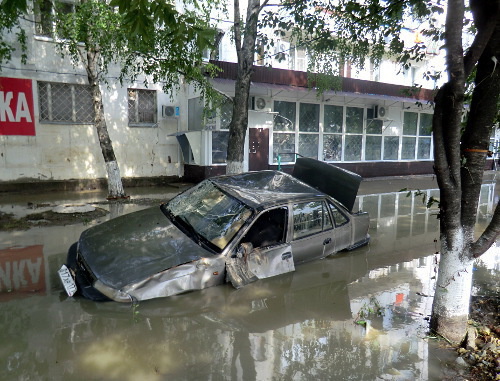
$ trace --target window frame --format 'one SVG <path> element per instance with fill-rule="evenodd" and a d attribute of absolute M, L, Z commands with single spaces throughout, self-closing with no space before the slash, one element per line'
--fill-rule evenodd
<path fill-rule="evenodd" d="M 401 112 L 401 125 L 397 126 L 397 133 L 386 131 L 387 125 L 380 120 L 373 119 L 370 106 L 365 105 L 316 102 L 319 107 L 319 132 L 304 131 L 300 125 L 300 108 L 303 103 L 312 104 L 313 102 L 304 102 L 280 99 L 273 102 L 276 115 L 273 126 L 269 165 L 289 165 L 294 163 L 297 155 L 302 153 L 300 147 L 301 139 L 306 135 L 317 135 L 318 149 L 317 159 L 330 163 L 343 162 L 347 163 L 372 162 L 429 161 L 433 160 L 433 151 L 432 132 L 427 127 L 423 132 L 422 115 L 428 115 L 432 118 L 432 113 L 421 111 L 414 111 L 417 115 L 416 136 L 404 132 L 404 116 L 406 111 Z M 277 129 L 277 118 L 281 117 L 275 106 L 283 101 L 294 105 L 295 115 L 290 127 Z M 404 158 L 408 156 L 404 150 L 406 144 L 412 137 L 415 142 L 413 159 Z M 354 125 L 348 128 L 349 114 L 353 114 Z M 284 151 L 294 151 L 284 154 L 282 149 L 283 145 L 289 148 Z M 379 145 L 367 145 L 371 142 L 380 141 Z M 420 151 L 425 148 L 425 157 Z M 282 154 L 278 164 L 278 153 Z M 338 125 L 341 115 L 342 125 Z M 328 126 L 334 122 L 334 127 Z M 370 123 L 377 123 L 371 127 Z"/>
<path fill-rule="evenodd" d="M 132 88 L 127 88 L 127 107 L 128 127 L 136 127 L 153 128 L 158 127 L 158 97 L 157 90 L 146 89 Z M 140 111 L 141 103 L 141 94 L 147 94 L 145 93 L 151 94 L 154 101 L 152 109 L 148 109 L 145 111 Z M 139 114 L 149 112 L 153 117 L 153 121 L 142 121 Z M 136 120 L 131 122 L 131 102 L 134 101 L 133 109 L 135 116 Z M 134 100 L 131 100 L 131 92 L 135 93 L 136 98 Z"/>
<path fill-rule="evenodd" d="M 223 165 L 227 165 L 227 151 L 229 136 L 229 126 L 231 122 L 233 106 L 233 101 L 227 98 L 224 103 L 217 109 L 216 113 L 217 117 L 215 121 L 215 125 L 212 125 L 210 129 L 209 148 L 210 152 L 209 159 L 210 165 L 218 166 Z M 214 143 L 217 143 L 222 149 L 216 152 L 220 154 L 221 158 L 216 158 L 214 154 Z M 226 135 L 225 142 L 214 137 L 217 135 Z"/>
<path fill-rule="evenodd" d="M 290 217 L 291 229 L 291 241 L 296 241 L 329 231 L 334 229 L 335 225 L 331 215 L 330 210 L 325 199 L 312 199 L 310 200 L 304 200 L 296 201 L 291 204 L 291 213 Z M 296 227 L 295 216 L 296 206 L 310 203 L 317 203 L 321 205 L 322 212 L 321 221 L 321 230 L 298 236 L 297 237 L 296 232 L 295 225 Z M 329 221 L 330 223 L 328 227 L 325 228 L 325 216 Z M 309 221 L 298 222 L 303 223 Z"/>
<path fill-rule="evenodd" d="M 342 212 L 342 208 L 337 205 L 332 201 L 331 200 L 327 200 L 326 204 L 328 205 L 328 210 L 331 215 L 330 216 L 331 219 L 336 229 L 347 224 L 351 221 L 348 215 L 343 211 Z M 344 217 L 345 221 L 342 223 L 337 225 L 337 222 L 334 216 L 333 209 L 337 210 L 340 215 Z"/>
<path fill-rule="evenodd" d="M 56 33 L 56 26 L 54 21 L 54 17 L 56 13 L 55 1 L 51 0 L 44 0 L 42 5 L 47 5 L 47 9 L 42 12 L 40 9 L 40 2 L 34 2 L 33 15 L 34 13 L 34 35 L 36 38 L 47 39 L 54 39 L 58 37 Z M 58 0 L 59 3 L 63 3 L 67 5 L 71 8 L 68 12 L 75 12 L 75 7 L 80 4 L 80 0 Z M 45 18 L 50 15 L 48 20 Z"/>
<path fill-rule="evenodd" d="M 402 121 L 400 143 L 400 150 L 399 161 L 429 161 L 433 160 L 433 151 L 432 130 L 429 131 L 429 134 L 422 134 L 421 132 L 423 128 L 422 124 L 422 115 L 429 115 L 432 120 L 432 114 L 423 112 L 415 111 L 403 111 L 401 121 Z M 405 133 L 405 117 L 407 113 L 416 114 L 417 117 L 415 129 L 415 133 Z M 405 139 L 412 139 L 414 143 L 414 154 L 412 158 L 409 158 L 402 154 L 407 151 L 404 151 L 404 145 Z M 423 140 L 429 141 L 428 158 L 422 158 L 420 155 L 420 149 L 422 148 L 422 144 Z"/>
<path fill-rule="evenodd" d="M 39 122 L 44 124 L 87 125 L 91 125 L 95 123 L 95 112 L 93 107 L 91 109 L 91 120 L 83 118 L 84 119 L 78 119 L 77 102 L 82 97 L 81 92 L 77 93 L 79 87 L 81 91 L 84 89 L 88 93 L 90 104 L 93 106 L 91 87 L 90 85 L 68 83 L 47 81 L 37 81 L 39 116 Z M 56 97 L 53 93 L 53 86 L 60 86 L 69 87 L 71 94 L 71 119 L 54 119 L 54 114 L 53 110 L 58 106 L 53 104 Z M 47 109 L 46 113 L 48 113 L 48 119 L 43 119 L 45 111 L 44 112 L 45 107 Z M 47 92 L 47 97 L 45 98 L 41 96 L 42 91 Z M 46 102 L 47 104 L 42 105 L 42 102 Z M 42 90 L 42 86 L 47 88 Z"/>

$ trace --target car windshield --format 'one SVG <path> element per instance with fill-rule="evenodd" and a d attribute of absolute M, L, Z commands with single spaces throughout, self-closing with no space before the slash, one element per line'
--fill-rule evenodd
<path fill-rule="evenodd" d="M 200 238 L 209 242 L 221 251 L 222 251 L 239 230 L 252 213 L 251 209 L 236 199 L 225 194 L 210 181 L 203 181 L 198 185 L 185 192 L 171 200 L 167 205 L 167 210 L 171 215 L 172 218 L 191 232 L 194 239 Z"/>

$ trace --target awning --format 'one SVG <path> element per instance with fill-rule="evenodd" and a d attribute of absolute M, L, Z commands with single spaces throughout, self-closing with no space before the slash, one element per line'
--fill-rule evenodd
<path fill-rule="evenodd" d="M 318 100 L 316 90 L 303 87 L 287 85 L 266 83 L 262 82 L 257 82 L 251 81 L 250 95 L 255 96 L 262 96 L 273 97 L 282 96 L 288 98 L 295 98 L 299 100 L 307 97 L 311 99 Z M 340 91 L 329 90 L 322 93 L 321 101 L 326 102 L 330 101 L 332 97 L 343 98 L 344 103 L 349 103 L 356 99 L 363 99 L 377 101 L 401 102 L 413 104 L 418 101 L 412 98 L 387 95 L 374 94 Z M 219 78 L 215 78 L 210 80 L 216 89 L 225 94 L 234 94 L 235 88 L 235 80 Z"/>
<path fill-rule="evenodd" d="M 202 131 L 180 131 L 167 136 L 175 136 L 180 145 L 183 157 L 185 163 L 193 163 L 199 165 L 201 164 Z"/>

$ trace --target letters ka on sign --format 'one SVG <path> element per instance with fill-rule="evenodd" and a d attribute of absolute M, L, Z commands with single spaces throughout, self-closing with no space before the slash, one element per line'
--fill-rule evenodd
<path fill-rule="evenodd" d="M 0 77 L 0 135 L 16 135 L 35 136 L 34 108 L 33 103 L 32 80 L 28 79 L 21 79 Z"/>

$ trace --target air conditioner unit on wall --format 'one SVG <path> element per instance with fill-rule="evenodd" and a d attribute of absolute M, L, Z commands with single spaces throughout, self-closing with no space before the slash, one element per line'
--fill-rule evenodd
<path fill-rule="evenodd" d="M 256 96 L 251 98 L 251 110 L 265 112 L 270 112 L 271 110 L 271 100 L 263 97 Z"/>
<path fill-rule="evenodd" d="M 383 106 L 374 105 L 373 108 L 373 119 L 386 119 L 387 115 L 387 109 Z"/>
<path fill-rule="evenodd" d="M 165 118 L 178 118 L 180 115 L 180 108 L 179 106 L 171 105 L 163 105 L 162 108 L 162 117 Z"/>

